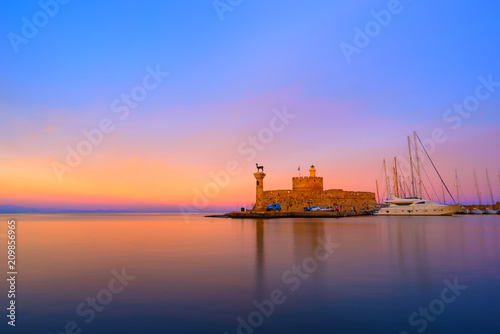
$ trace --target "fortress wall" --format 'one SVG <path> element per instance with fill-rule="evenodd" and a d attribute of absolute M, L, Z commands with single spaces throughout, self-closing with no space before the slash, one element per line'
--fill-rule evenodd
<path fill-rule="evenodd" d="M 374 199 L 374 193 L 368 192 L 367 192 L 345 191 L 341 189 L 334 189 L 330 190 L 326 190 L 325 193 L 332 197 L 346 198 L 365 199 Z"/>
<path fill-rule="evenodd" d="M 323 191 L 323 178 L 321 177 L 293 177 L 292 180 L 292 185 L 293 185 L 292 189 L 295 191 Z"/>
<path fill-rule="evenodd" d="M 325 193 L 329 196 L 333 197 L 344 198 L 346 192 L 344 190 L 340 189 L 329 189 L 331 190 L 326 190 Z"/>
<path fill-rule="evenodd" d="M 375 193 L 366 192 L 344 191 L 340 189 L 333 189 L 325 191 L 302 191 L 282 190 L 264 191 L 264 204 L 267 205 L 278 202 L 282 206 L 282 211 L 303 211 L 304 207 L 314 206 L 316 205 L 322 207 L 333 207 L 342 205 L 344 211 L 349 211 L 353 206 L 358 210 L 373 207 L 375 203 Z"/>

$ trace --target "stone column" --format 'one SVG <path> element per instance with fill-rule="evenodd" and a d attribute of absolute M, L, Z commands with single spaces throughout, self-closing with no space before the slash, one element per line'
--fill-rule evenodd
<path fill-rule="evenodd" d="M 256 172 L 258 173 L 254 173 L 254 175 L 256 179 L 256 200 L 255 211 L 263 211 L 265 210 L 264 203 L 264 197 L 263 180 L 266 175 L 265 173 L 261 172 Z"/>

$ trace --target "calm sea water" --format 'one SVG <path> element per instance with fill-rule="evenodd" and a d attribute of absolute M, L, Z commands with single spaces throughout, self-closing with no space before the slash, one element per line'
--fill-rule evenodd
<path fill-rule="evenodd" d="M 191 216 L 189 221 L 176 214 L 59 214 L 55 215 L 17 215 L 17 243 L 16 327 L 7 326 L 6 312 L 8 288 L 4 280 L 2 287 L 2 332 L 31 333 L 338 333 L 500 333 L 500 216 L 414 217 L 363 217 L 330 219 L 234 220 Z M 8 216 L 1 215 L 2 269 L 6 276 L 6 234 Z"/>

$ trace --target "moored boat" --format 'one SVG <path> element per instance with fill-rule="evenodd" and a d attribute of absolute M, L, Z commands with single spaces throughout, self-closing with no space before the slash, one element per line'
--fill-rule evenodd
<path fill-rule="evenodd" d="M 470 212 L 470 214 L 483 214 L 483 211 L 479 209 L 475 208 L 473 208 Z"/>
<path fill-rule="evenodd" d="M 416 161 L 417 179 L 415 179 L 413 163 L 413 157 L 410 136 L 407 137 L 409 154 L 410 176 L 410 180 L 406 185 L 407 193 L 404 188 L 405 178 L 398 175 L 397 159 L 394 157 L 394 166 L 393 171 L 394 181 L 392 191 L 390 191 L 390 184 L 387 172 L 385 158 L 383 162 L 383 168 L 386 186 L 387 200 L 383 202 L 389 205 L 381 208 L 373 213 L 374 215 L 385 216 L 450 216 L 461 211 L 461 204 L 447 205 L 438 203 L 423 198 L 423 187 L 421 175 L 421 164 L 418 153 L 417 138 L 433 166 L 442 183 L 443 189 L 443 201 L 445 204 L 444 193 L 445 186 L 454 203 L 456 203 L 436 168 L 422 142 L 414 130 L 414 138 Z M 403 199 L 399 194 L 405 196 L 405 194 L 411 194 Z"/>
<path fill-rule="evenodd" d="M 388 216 L 450 216 L 460 211 L 460 205 L 442 205 L 429 200 L 414 198 L 398 198 L 393 196 L 391 200 L 385 202 L 390 204 L 388 207 L 382 208 L 373 215 Z"/>
<path fill-rule="evenodd" d="M 492 205 L 495 205 L 494 199 L 493 197 L 491 185 L 489 175 L 488 173 L 488 169 L 486 169 L 486 175 L 489 189 L 491 201 Z M 495 214 L 498 212 L 492 208 L 487 208 L 484 210 L 484 214 Z"/>

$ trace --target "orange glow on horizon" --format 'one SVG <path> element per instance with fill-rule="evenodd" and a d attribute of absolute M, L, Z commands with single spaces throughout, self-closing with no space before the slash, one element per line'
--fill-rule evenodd
<path fill-rule="evenodd" d="M 127 150 L 110 145 L 101 147 L 70 173 L 65 174 L 63 182 L 59 182 L 51 167 L 52 158 L 36 156 L 29 159 L 10 156 L 6 162 L 0 165 L 0 205 L 16 205 L 21 206 L 78 209 L 112 209 L 177 207 L 181 205 L 201 210 L 217 207 L 233 208 L 241 206 L 250 207 L 255 200 L 255 181 L 253 175 L 256 163 L 265 166 L 264 190 L 292 189 L 291 178 L 299 175 L 297 167 L 301 166 L 301 176 L 308 175 L 308 168 L 313 163 L 317 169 L 317 175 L 324 178 L 324 189 L 342 189 L 348 191 L 365 191 L 376 192 L 375 179 L 379 179 L 379 192 L 382 197 L 385 186 L 380 175 L 383 156 L 389 159 L 400 152 L 393 148 L 375 149 L 370 146 L 354 149 L 350 147 L 335 147 L 326 152 L 302 151 L 300 158 L 287 140 L 276 140 L 251 161 L 237 152 L 238 141 L 221 146 L 214 154 L 203 152 L 202 145 L 188 154 L 182 155 L 178 152 L 165 158 L 157 158 L 162 155 L 145 152 L 139 144 Z M 450 141 L 441 145 L 433 157 L 453 194 L 454 169 L 458 167 L 458 173 L 468 202 L 474 202 L 475 189 L 472 178 L 473 159 L 457 162 L 454 158 L 463 147 L 455 148 Z M 226 166 L 229 161 L 236 161 L 239 170 L 226 181 L 224 175 Z M 495 181 L 495 165 L 490 167 L 494 199 L 499 197 Z M 484 194 L 487 188 L 481 171 L 478 167 L 479 188 L 483 190 L 483 199 L 488 198 Z M 476 161 L 483 160 L 478 152 L 474 152 Z M 280 152 L 279 159 L 274 152 Z M 399 147 L 404 147 L 404 139 Z"/>

